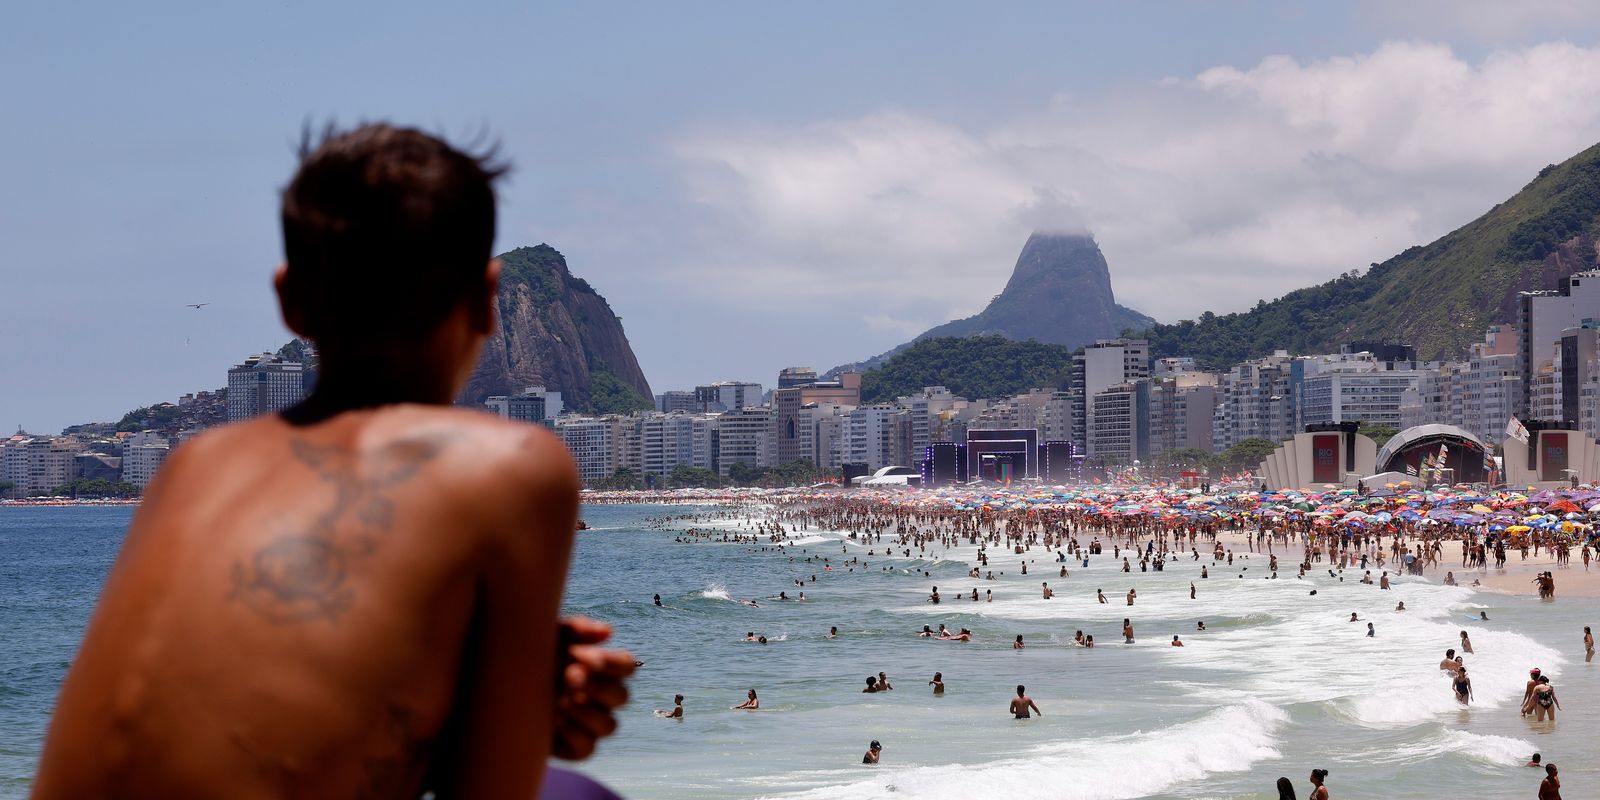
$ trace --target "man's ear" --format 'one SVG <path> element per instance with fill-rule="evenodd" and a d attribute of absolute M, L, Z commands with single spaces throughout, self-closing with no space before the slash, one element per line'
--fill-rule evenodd
<path fill-rule="evenodd" d="M 487 262 L 484 273 L 484 295 L 473 306 L 472 323 L 474 332 L 486 336 L 493 335 L 497 321 L 497 291 L 502 268 L 501 259 L 493 258 Z"/>
<path fill-rule="evenodd" d="M 303 308 L 289 284 L 286 263 L 280 263 L 275 269 L 273 277 L 273 285 L 278 298 L 281 315 L 286 326 L 298 336 L 309 339 L 313 338 L 313 332 L 309 330 L 307 317 Z"/>

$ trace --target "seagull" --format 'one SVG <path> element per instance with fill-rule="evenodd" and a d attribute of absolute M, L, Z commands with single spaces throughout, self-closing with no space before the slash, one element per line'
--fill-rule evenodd
<path fill-rule="evenodd" d="M 186 304 L 187 307 L 195 309 L 200 309 L 210 304 L 211 303 L 207 302 L 206 303 Z"/>

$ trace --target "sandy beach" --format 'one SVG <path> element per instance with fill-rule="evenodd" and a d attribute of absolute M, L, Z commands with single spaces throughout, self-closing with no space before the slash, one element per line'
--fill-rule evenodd
<path fill-rule="evenodd" d="M 1470 569 L 1462 566 L 1462 543 L 1458 540 L 1448 540 L 1443 543 L 1443 556 L 1439 565 L 1425 569 L 1424 575 L 1429 581 L 1442 582 L 1447 572 L 1454 572 L 1457 584 L 1470 587 L 1474 579 L 1481 583 L 1475 589 L 1502 594 L 1538 597 L 1533 580 L 1539 572 L 1550 571 L 1555 574 L 1557 603 L 1564 597 L 1600 598 L 1600 560 L 1587 571 L 1583 565 L 1580 552 L 1574 551 L 1569 565 L 1557 565 L 1555 555 L 1547 550 L 1541 550 L 1536 557 L 1531 550 L 1525 561 L 1518 551 L 1508 550 L 1505 569 L 1492 567 Z M 1242 531 L 1224 531 L 1217 537 L 1236 553 L 1250 552 L 1250 536 Z M 1301 554 L 1300 545 L 1294 544 L 1287 551 L 1297 557 Z M 1281 572 L 1284 550 L 1279 548 Z M 1391 576 L 1400 575 L 1398 571 L 1389 569 Z"/>

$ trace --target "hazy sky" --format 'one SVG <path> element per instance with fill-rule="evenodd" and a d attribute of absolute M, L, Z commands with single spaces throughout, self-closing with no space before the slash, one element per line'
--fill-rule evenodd
<path fill-rule="evenodd" d="M 268 283 L 280 254 L 276 194 L 293 169 L 291 148 L 303 121 L 390 119 L 459 136 L 486 126 L 501 138 L 517 170 L 502 192 L 499 249 L 548 241 L 613 304 L 655 391 L 732 377 L 772 384 L 783 365 L 830 366 L 879 352 L 934 324 L 977 311 L 1003 284 L 1030 229 L 1091 229 L 1103 245 L 1120 301 L 1165 321 L 1238 309 L 1437 238 L 1515 192 L 1539 170 L 1600 140 L 1600 3 L 1287 3 L 427 3 L 393 0 L 381 3 L 21 3 L 6 8 L 0 44 L 0 427 L 46 432 L 224 384 L 228 365 L 287 340 Z"/>

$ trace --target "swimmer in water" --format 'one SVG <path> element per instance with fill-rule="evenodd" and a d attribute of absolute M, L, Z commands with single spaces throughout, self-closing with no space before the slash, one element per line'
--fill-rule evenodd
<path fill-rule="evenodd" d="M 1123 626 L 1123 634 L 1125 638 L 1125 644 L 1130 644 L 1134 643 L 1134 632 L 1130 619 L 1124 617 Z"/>
<path fill-rule="evenodd" d="M 1398 612 L 1405 612 L 1405 605 L 1403 601 L 1402 601 L 1397 604 L 1395 611 Z"/>
<path fill-rule="evenodd" d="M 1463 705 L 1468 705 L 1472 697 L 1471 681 L 1467 674 L 1467 670 L 1463 667 L 1456 671 L 1455 677 L 1453 683 L 1453 688 L 1457 702 Z"/>
<path fill-rule="evenodd" d="M 1074 638 L 1074 645 L 1079 646 L 1083 646 L 1084 642 L 1084 633 L 1080 630 L 1076 630 Z"/>
<path fill-rule="evenodd" d="M 1358 617 L 1356 612 L 1351 612 L 1349 622 L 1357 622 L 1362 621 Z"/>
<path fill-rule="evenodd" d="M 1047 582 L 1042 582 L 1042 599 L 1047 600 L 1053 598 L 1053 592 L 1050 588 Z"/>
<path fill-rule="evenodd" d="M 1367 637 L 1375 637 L 1375 627 L 1372 622 L 1368 622 L 1367 627 Z"/>
<path fill-rule="evenodd" d="M 880 743 L 876 739 L 870 742 L 869 747 L 863 757 L 862 764 L 878 764 L 882 748 Z"/>
<path fill-rule="evenodd" d="M 1462 651 L 1467 654 L 1473 654 L 1474 651 L 1469 637 L 1467 631 L 1463 630 L 1460 633 Z"/>
<path fill-rule="evenodd" d="M 1013 644 L 1013 649 L 1019 650 L 1024 649 L 1025 645 L 1024 646 L 1023 635 L 1017 635 Z"/>
<path fill-rule="evenodd" d="M 1309 796 L 1309 800 L 1329 800 L 1330 795 L 1325 785 L 1326 776 L 1330 773 L 1325 769 L 1315 769 L 1311 771 L 1310 779 L 1314 788 Z"/>
<path fill-rule="evenodd" d="M 1034 701 L 1025 695 L 1025 686 L 1020 684 L 1016 688 L 1017 696 L 1011 700 L 1009 709 L 1015 719 L 1030 719 L 1030 711 L 1042 717 L 1042 713 Z"/>
<path fill-rule="evenodd" d="M 1097 602 L 1101 604 L 1106 604 L 1107 602 L 1102 590 L 1097 589 Z"/>
<path fill-rule="evenodd" d="M 731 707 L 732 710 L 759 710 L 759 701 L 756 690 L 752 688 L 747 692 L 747 699 L 744 703 Z"/>
<path fill-rule="evenodd" d="M 919 637 L 931 638 L 935 635 L 928 625 L 924 624 L 923 628 L 918 634 Z M 943 627 L 941 624 L 941 634 L 943 631 Z"/>
<path fill-rule="evenodd" d="M 1205 623 L 1203 621 L 1197 621 L 1197 626 L 1196 631 L 1205 631 L 1206 629 Z"/>
<path fill-rule="evenodd" d="M 1174 635 L 1171 644 L 1172 647 L 1184 647 L 1185 645 L 1181 641 L 1178 635 Z"/>
<path fill-rule="evenodd" d="M 878 686 L 877 677 L 868 675 L 866 679 L 866 687 L 861 691 L 864 693 L 876 693 L 883 690 Z"/>
<path fill-rule="evenodd" d="M 1086 635 L 1084 639 L 1084 648 L 1090 648 L 1094 647 L 1094 639 L 1092 635 Z"/>
<path fill-rule="evenodd" d="M 660 717 L 674 719 L 683 719 L 684 714 L 683 703 L 683 697 L 680 693 L 674 696 L 674 707 L 670 710 L 656 709 L 655 714 Z"/>
<path fill-rule="evenodd" d="M 825 638 L 829 639 L 833 639 L 837 637 L 838 633 L 836 626 L 830 626 L 830 631 Z"/>
<path fill-rule="evenodd" d="M 884 671 L 880 671 L 878 674 L 878 684 L 881 691 L 888 691 L 893 689 L 888 680 Z"/>
<path fill-rule="evenodd" d="M 749 642 L 753 642 L 758 641 L 757 636 L 752 632 L 747 632 L 747 634 L 743 641 Z"/>
<path fill-rule="evenodd" d="M 933 678 L 927 683 L 933 687 L 932 693 L 936 696 L 942 696 L 945 691 L 945 685 L 942 679 L 942 672 L 935 672 Z"/>
<path fill-rule="evenodd" d="M 658 607 L 662 607 L 663 605 L 660 594 L 655 594 L 653 600 L 654 605 Z"/>
<path fill-rule="evenodd" d="M 758 643 L 764 645 L 768 644 L 768 639 L 764 636 L 760 636 L 758 639 Z"/>
<path fill-rule="evenodd" d="M 1439 669 L 1442 671 L 1448 671 L 1453 672 L 1457 671 L 1458 666 L 1454 659 L 1456 651 L 1452 648 L 1447 650 L 1444 659 L 1440 662 Z"/>

